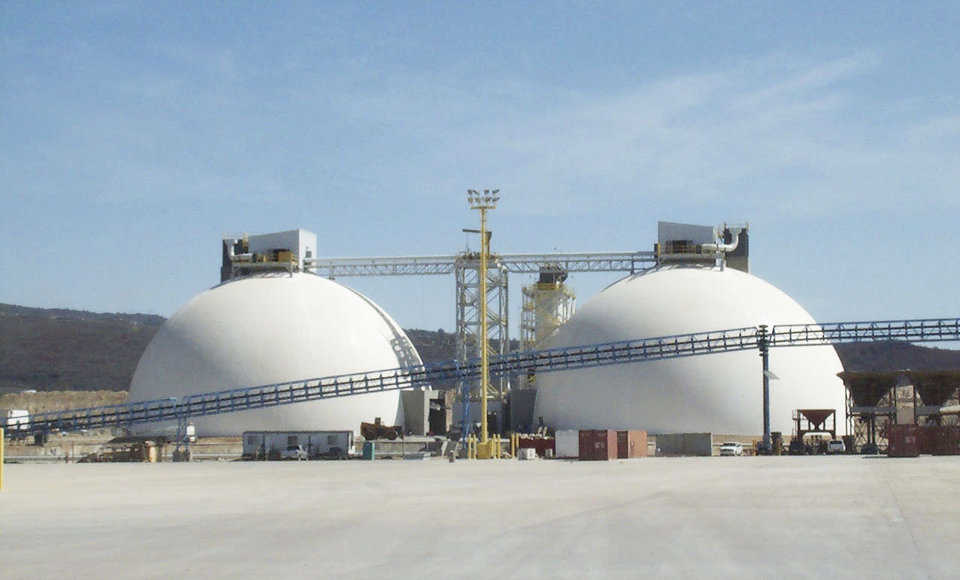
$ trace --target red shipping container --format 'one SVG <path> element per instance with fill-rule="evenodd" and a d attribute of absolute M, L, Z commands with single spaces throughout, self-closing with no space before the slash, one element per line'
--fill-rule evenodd
<path fill-rule="evenodd" d="M 960 455 L 960 426 L 937 426 L 934 431 L 934 440 L 931 453 L 935 455 Z"/>
<path fill-rule="evenodd" d="M 638 458 L 647 456 L 647 433 L 643 430 L 623 430 L 617 432 L 617 458 Z"/>
<path fill-rule="evenodd" d="M 905 424 L 903 425 L 891 425 L 888 429 L 887 437 L 888 439 L 888 456 L 893 457 L 915 457 L 919 456 L 920 450 L 920 427 L 916 425 Z"/>
<path fill-rule="evenodd" d="M 939 439 L 939 426 L 933 425 L 919 426 L 919 454 L 933 454 L 937 447 L 937 443 Z"/>
<path fill-rule="evenodd" d="M 919 427 L 919 454 L 952 455 L 960 454 L 960 427 L 956 426 L 927 425 Z"/>
<path fill-rule="evenodd" d="M 579 435 L 579 460 L 608 460 L 617 458 L 617 432 L 613 430 L 580 430 Z"/>

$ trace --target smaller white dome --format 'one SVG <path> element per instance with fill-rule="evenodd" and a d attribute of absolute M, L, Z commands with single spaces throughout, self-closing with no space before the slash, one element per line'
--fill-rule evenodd
<path fill-rule="evenodd" d="M 700 432 L 749 435 L 762 433 L 762 365 L 757 349 L 537 375 L 537 415 L 554 428 L 641 428 L 655 433 Z M 549 342 L 549 346 L 562 347 L 777 324 L 816 322 L 794 299 L 762 279 L 738 270 L 691 266 L 670 266 L 651 270 L 619 280 L 586 303 Z M 793 432 L 792 412 L 797 408 L 835 408 L 838 431 L 845 431 L 845 392 L 837 373 L 843 369 L 833 346 L 775 348 L 770 351 L 770 368 L 780 379 L 771 382 L 771 425 L 773 431 Z"/>

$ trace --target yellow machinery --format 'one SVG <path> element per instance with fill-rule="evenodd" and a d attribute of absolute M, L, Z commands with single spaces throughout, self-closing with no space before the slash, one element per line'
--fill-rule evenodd
<path fill-rule="evenodd" d="M 485 445 L 480 442 L 476 436 L 472 435 L 467 437 L 467 459 L 498 459 L 502 457 L 502 451 L 501 438 L 497 435 L 490 437 Z M 514 439 L 511 436 L 511 445 Z"/>

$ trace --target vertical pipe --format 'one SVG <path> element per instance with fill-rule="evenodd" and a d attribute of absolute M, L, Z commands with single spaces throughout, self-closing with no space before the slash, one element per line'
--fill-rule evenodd
<path fill-rule="evenodd" d="M 461 400 L 462 404 L 461 412 L 462 418 L 462 430 L 461 439 L 466 440 L 472 432 L 472 425 L 470 409 L 470 382 L 461 377 L 460 380 Z"/>
<path fill-rule="evenodd" d="M 767 325 L 760 325 L 759 330 L 758 345 L 762 362 L 762 386 L 763 408 L 763 430 L 762 453 L 769 454 L 771 450 L 770 415 L 769 384 L 769 345 L 767 335 Z"/>
<path fill-rule="evenodd" d="M 913 409 L 913 424 L 919 424 L 919 417 L 917 413 L 918 404 L 917 389 L 916 384 L 911 384 Z M 912 379 L 910 383 L 915 383 Z"/>
<path fill-rule="evenodd" d="M 498 323 L 501 327 L 499 355 L 507 355 L 510 351 L 509 323 L 504 322 L 509 320 L 509 278 L 508 271 L 501 266 L 500 272 L 502 284 L 499 319 Z M 504 433 L 504 422 L 503 404 L 505 400 L 504 393 L 504 387 L 508 385 L 510 378 L 510 374 L 501 374 L 498 378 L 498 386 L 499 400 L 501 404 L 500 411 L 498 414 L 498 433 Z"/>
<path fill-rule="evenodd" d="M 481 206 L 481 270 L 480 274 L 481 282 L 480 298 L 481 302 L 481 330 L 479 339 L 481 347 L 481 443 L 486 444 L 488 440 L 487 407 L 487 392 L 489 387 L 488 366 L 488 354 L 487 335 L 488 331 L 487 294 L 487 262 L 489 243 L 486 231 L 486 208 Z"/>
<path fill-rule="evenodd" d="M 763 368 L 763 447 L 765 453 L 770 453 L 771 447 L 770 414 L 769 383 L 769 352 L 765 347 L 761 353 Z"/>
<path fill-rule="evenodd" d="M 4 445 L 5 441 L 4 436 L 4 429 L 0 426 L 0 491 L 3 491 L 4 485 L 4 467 L 5 449 Z"/>

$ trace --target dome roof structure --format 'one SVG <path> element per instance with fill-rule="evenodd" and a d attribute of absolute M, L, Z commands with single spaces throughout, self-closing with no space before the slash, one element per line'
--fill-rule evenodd
<path fill-rule="evenodd" d="M 421 363 L 419 356 L 400 326 L 373 302 L 357 292 L 311 273 L 264 275 L 238 279 L 200 293 L 167 320 L 143 353 L 131 382 L 130 401 L 148 400 L 357 372 L 394 368 Z M 248 430 L 358 430 L 361 422 L 381 417 L 385 424 L 400 424 L 399 391 L 376 393 L 193 418 L 199 435 L 236 435 Z M 169 430 L 170 425 L 147 424 L 139 429 L 146 432 Z"/>
<path fill-rule="evenodd" d="M 538 391 L 535 414 L 555 428 L 634 428 L 656 433 L 701 432 L 750 435 L 762 434 L 762 365 L 757 349 L 674 359 L 541 374 L 537 376 Z M 547 347 L 563 347 L 751 326 L 816 322 L 796 301 L 764 280 L 736 269 L 692 266 L 664 266 L 618 280 L 584 305 L 549 341 Z M 833 346 L 770 349 L 770 369 L 779 379 L 770 381 L 772 431 L 793 432 L 792 413 L 797 408 L 837 409 L 836 422 L 839 433 L 845 426 L 845 392 L 837 373 L 843 370 Z"/>

